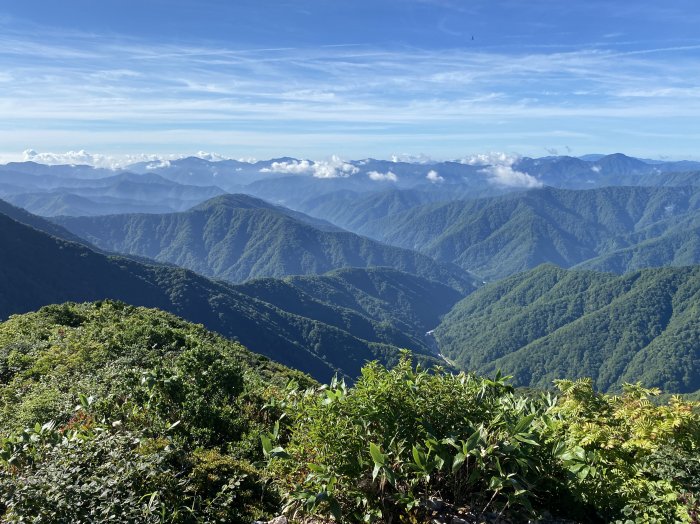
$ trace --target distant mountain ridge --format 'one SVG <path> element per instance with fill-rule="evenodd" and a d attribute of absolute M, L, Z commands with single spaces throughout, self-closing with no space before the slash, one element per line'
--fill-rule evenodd
<path fill-rule="evenodd" d="M 685 263 L 700 263 L 700 258 L 684 243 L 680 228 L 676 240 L 667 244 L 680 254 L 669 257 L 655 257 L 651 241 L 675 232 L 681 226 L 700 225 L 700 189 L 693 187 L 610 187 L 585 190 L 571 190 L 544 188 L 492 198 L 424 204 L 377 220 L 357 221 L 357 231 L 390 244 L 417 250 L 440 261 L 453 263 L 476 274 L 492 279 L 502 277 L 546 263 L 569 267 L 628 248 L 648 253 L 636 258 L 649 266 L 665 265 L 676 259 Z M 639 267 L 620 263 L 609 267 L 622 272 Z"/>
<path fill-rule="evenodd" d="M 581 189 L 627 185 L 659 186 L 700 184 L 700 162 L 682 161 L 643 160 L 616 153 L 611 155 L 557 156 L 535 158 L 501 155 L 469 158 L 453 161 L 429 161 L 413 162 L 372 159 L 319 161 L 301 160 L 288 157 L 252 162 L 233 160 L 208 160 L 196 157 L 136 163 L 119 170 L 99 169 L 78 165 L 48 166 L 31 162 L 17 162 L 0 166 L 0 196 L 46 216 L 67 215 L 97 215 L 141 211 L 147 212 L 182 211 L 219 193 L 245 193 L 295 209 L 310 212 L 303 202 L 340 192 L 365 193 L 381 193 L 391 189 L 420 191 L 431 201 L 493 196 L 536 186 Z M 147 185 L 163 185 L 164 181 L 176 188 L 169 192 L 163 187 L 160 195 L 151 199 L 132 200 L 116 187 L 106 188 L 97 182 L 127 174 L 143 193 L 147 191 Z M 155 184 L 154 177 L 160 177 L 160 184 Z M 157 199 L 159 204 L 148 209 Z M 88 200 L 73 201 L 78 197 Z"/>
<path fill-rule="evenodd" d="M 185 185 L 174 182 L 154 173 L 138 174 L 126 172 L 98 178 L 69 177 L 63 170 L 56 174 L 48 174 L 40 172 L 36 174 L 18 173 L 0 170 L 0 194 L 3 198 L 36 214 L 49 217 L 62 215 L 79 216 L 101 215 L 122 212 L 140 212 L 163 213 L 186 209 L 205 200 L 224 193 L 222 189 L 212 186 Z"/>

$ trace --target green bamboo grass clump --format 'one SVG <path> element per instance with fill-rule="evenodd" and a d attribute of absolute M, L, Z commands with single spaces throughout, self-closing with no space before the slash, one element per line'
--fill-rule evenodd
<path fill-rule="evenodd" d="M 693 405 L 674 397 L 667 405 L 657 406 L 649 400 L 659 392 L 628 384 L 619 397 L 594 393 L 589 380 L 557 381 L 559 395 L 522 396 L 510 386 L 506 377 L 484 378 L 466 374 L 453 375 L 436 368 L 430 371 L 415 369 L 407 355 L 396 368 L 386 369 L 376 364 L 367 365 L 356 385 L 349 389 L 342 381 L 311 390 L 291 392 L 287 400 L 280 430 L 267 438 L 277 441 L 267 447 L 271 470 L 279 477 L 290 515 L 319 514 L 350 522 L 428 522 L 435 500 L 473 515 L 502 514 L 517 522 L 550 514 L 580 522 L 690 522 L 697 518 L 697 498 L 700 492 L 700 419 Z"/>

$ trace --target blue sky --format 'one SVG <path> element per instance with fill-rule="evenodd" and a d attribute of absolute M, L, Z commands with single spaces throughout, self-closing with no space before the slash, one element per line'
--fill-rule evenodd
<path fill-rule="evenodd" d="M 438 159 L 457 158 L 476 152 L 503 151 L 532 155 L 622 152 L 652 158 L 700 158 L 700 8 L 695 0 L 640 1 L 516 0 L 357 0 L 235 1 L 131 0 L 27 1 L 0 3 L 0 158 L 11 159 L 29 147 L 42 153 L 82 149 L 107 155 L 178 154 L 209 150 L 232 158 L 289 156 L 321 158 L 337 155 L 348 158 L 425 154 Z"/>

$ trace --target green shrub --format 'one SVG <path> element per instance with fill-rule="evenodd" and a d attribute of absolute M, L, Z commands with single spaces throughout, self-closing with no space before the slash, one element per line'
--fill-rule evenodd
<path fill-rule="evenodd" d="M 655 392 L 628 385 L 623 396 L 615 397 L 593 393 L 589 381 L 559 382 L 562 398 L 541 395 L 537 398 L 520 396 L 502 377 L 488 379 L 464 374 L 454 375 L 437 369 L 430 372 L 414 368 L 406 356 L 398 366 L 388 371 L 375 363 L 367 365 L 354 388 L 347 388 L 342 382 L 304 391 L 294 391 L 288 397 L 280 431 L 262 436 L 272 471 L 277 474 L 290 514 L 322 513 L 350 522 L 404 520 L 421 522 L 426 516 L 426 501 L 432 496 L 456 507 L 468 507 L 473 513 L 504 512 L 515 521 L 551 514 L 584 522 L 667 522 L 690 521 L 698 488 L 700 420 L 692 405 L 675 398 L 666 406 L 654 406 L 647 397 Z"/>

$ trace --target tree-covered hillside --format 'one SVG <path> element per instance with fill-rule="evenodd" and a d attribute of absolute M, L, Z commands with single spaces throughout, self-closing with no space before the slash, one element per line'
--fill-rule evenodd
<path fill-rule="evenodd" d="M 72 234 L 66 229 L 43 218 L 30 213 L 23 209 L 12 205 L 0 199 L 0 214 L 4 215 L 16 221 L 53 236 L 66 240 L 83 244 L 87 244 L 87 242 L 76 235 Z"/>
<path fill-rule="evenodd" d="M 348 232 L 339 231 L 329 224 L 245 195 L 225 195 L 206 202 L 184 213 L 157 215 L 121 215 L 101 217 L 61 218 L 58 222 L 81 237 L 106 250 L 143 256 L 189 268 L 201 274 L 234 282 L 265 276 L 278 277 L 297 274 L 320 274 L 336 268 L 386 266 L 448 284 L 465 292 L 472 288 L 471 278 L 458 268 L 438 263 L 426 256 L 404 249 L 388 246 Z"/>
<path fill-rule="evenodd" d="M 222 282 L 213 281 L 186 270 L 164 266 L 148 265 L 120 257 L 107 257 L 83 246 L 52 237 L 0 215 L 0 241 L 4 247 L 0 254 L 0 317 L 33 310 L 47 304 L 69 301 L 97 300 L 111 298 L 134 304 L 163 309 L 204 325 L 226 336 L 236 337 L 250 348 L 288 365 L 322 378 L 328 378 L 337 370 L 351 377 L 356 377 L 365 361 L 377 358 L 384 362 L 396 362 L 399 347 L 408 347 L 430 359 L 431 350 L 421 338 L 399 331 L 405 323 L 401 314 L 389 321 L 405 299 L 403 294 L 396 295 L 397 304 L 384 300 L 382 314 L 377 317 L 330 303 L 323 303 L 300 290 L 293 290 L 294 300 L 276 300 L 279 306 L 266 302 L 262 290 L 260 299 L 250 287 L 242 288 Z M 445 312 L 457 297 L 452 289 L 444 288 L 447 295 L 438 299 L 440 286 L 434 286 L 418 276 L 406 275 L 400 280 L 395 271 L 388 271 L 389 287 L 401 280 L 407 296 L 420 296 L 424 290 L 433 290 L 420 299 L 430 309 L 434 303 L 435 316 Z M 349 332 L 357 325 L 362 325 L 361 337 Z M 355 292 L 359 301 L 365 300 L 366 291 Z M 301 304 L 314 301 L 314 308 L 302 309 Z"/>
<path fill-rule="evenodd" d="M 565 270 L 547 265 L 486 286 L 457 304 L 435 331 L 441 351 L 464 369 L 492 372 L 498 369 L 513 376 L 517 385 L 548 387 L 556 377 L 592 377 L 594 386 L 601 390 L 618 390 L 624 382 L 638 381 L 676 393 L 690 393 L 700 388 L 700 266 L 643 270 L 622 276 L 590 271 Z"/>
<path fill-rule="evenodd" d="M 353 268 L 336 270 L 320 276 L 293 276 L 282 279 L 258 279 L 236 286 L 238 290 L 275 305 L 287 311 L 321 320 L 339 327 L 343 325 L 322 313 L 320 309 L 347 322 L 354 318 L 360 318 L 391 327 L 407 336 L 413 337 L 413 345 L 423 346 L 425 342 L 424 333 L 438 325 L 442 316 L 450 310 L 452 306 L 462 298 L 461 294 L 448 286 L 388 268 L 376 268 L 366 269 Z M 347 325 L 346 330 L 357 335 L 360 331 Z"/>
<path fill-rule="evenodd" d="M 700 261 L 700 225 L 700 214 L 671 229 L 661 236 L 642 241 L 629 247 L 612 251 L 579 264 L 577 268 L 619 273 L 623 273 L 649 267 L 681 266 L 695 264 Z"/>
<path fill-rule="evenodd" d="M 611 187 L 577 191 L 546 188 L 495 198 L 429 204 L 413 208 L 408 211 L 369 222 L 373 231 L 362 231 L 391 244 L 418 250 L 440 261 L 449 262 L 490 279 L 499 278 L 546 263 L 553 263 L 563 267 L 570 267 L 601 255 L 663 237 L 681 224 L 693 223 L 697 226 L 700 216 L 700 191 L 692 187 Z M 652 265 L 664 265 L 664 257 L 657 260 L 650 254 L 646 262 Z M 700 259 L 695 258 L 689 262 L 698 263 Z"/>

